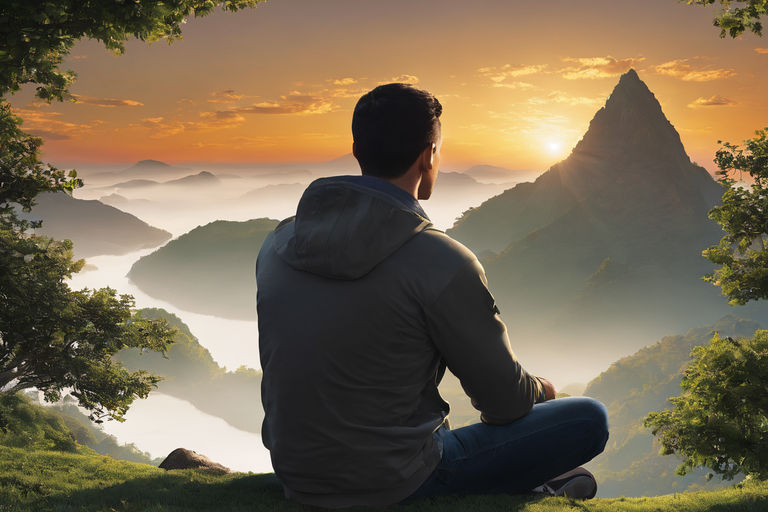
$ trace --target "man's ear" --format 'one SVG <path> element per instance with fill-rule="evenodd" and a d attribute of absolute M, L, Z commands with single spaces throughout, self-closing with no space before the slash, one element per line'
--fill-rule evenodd
<path fill-rule="evenodd" d="M 422 172 L 431 170 L 434 164 L 434 149 L 436 145 L 432 144 L 423 150 L 420 156 L 421 167 Z"/>

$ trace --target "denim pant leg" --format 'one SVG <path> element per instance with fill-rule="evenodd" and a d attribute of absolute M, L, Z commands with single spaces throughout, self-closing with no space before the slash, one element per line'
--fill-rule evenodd
<path fill-rule="evenodd" d="M 551 479 L 585 463 L 603 451 L 608 438 L 607 410 L 599 401 L 585 397 L 570 397 L 536 404 L 527 415 L 510 424 L 498 426 L 480 423 L 453 430 L 442 429 L 435 434 L 442 438 L 443 452 L 441 462 L 427 480 L 409 498 L 455 494 L 525 493 Z"/>

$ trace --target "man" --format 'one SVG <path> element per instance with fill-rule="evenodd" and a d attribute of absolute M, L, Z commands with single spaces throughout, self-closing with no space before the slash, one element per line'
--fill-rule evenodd
<path fill-rule="evenodd" d="M 317 179 L 304 192 L 294 217 L 282 221 L 264 242 L 257 261 L 257 297 L 262 371 L 262 399 L 266 415 L 261 433 L 287 497 L 305 504 L 327 507 L 382 506 L 421 496 L 457 493 L 526 492 L 583 463 L 601 452 L 608 437 L 605 408 L 589 398 L 553 400 L 556 391 L 548 380 L 529 375 L 514 357 L 480 263 L 472 252 L 432 226 L 417 199 L 428 199 L 439 173 L 442 105 L 430 94 L 404 84 L 384 84 L 359 99 L 352 119 L 353 151 L 363 175 Z M 481 415 L 482 423 L 455 430 L 448 430 L 448 406 L 436 389 L 447 366 L 457 377 Z M 584 497 L 594 495 L 594 480 L 583 470 L 550 484 L 554 491 Z"/>

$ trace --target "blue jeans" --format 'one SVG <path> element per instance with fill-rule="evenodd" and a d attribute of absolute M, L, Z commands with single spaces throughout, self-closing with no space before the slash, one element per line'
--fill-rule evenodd
<path fill-rule="evenodd" d="M 421 497 L 454 494 L 492 494 L 497 493 L 516 494 L 525 493 L 551 479 L 585 463 L 603 451 L 608 438 L 607 410 L 599 401 L 584 397 L 568 397 L 534 405 L 529 414 L 509 424 L 498 426 L 481 423 L 452 430 L 442 428 L 435 432 L 438 444 L 442 449 L 441 461 L 435 470 L 427 479 L 407 500 Z"/>

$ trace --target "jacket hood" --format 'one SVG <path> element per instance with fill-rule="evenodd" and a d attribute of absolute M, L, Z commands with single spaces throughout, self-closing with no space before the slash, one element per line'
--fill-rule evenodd
<path fill-rule="evenodd" d="M 353 280 L 365 275 L 414 236 L 431 225 L 429 220 L 407 206 L 389 193 L 357 183 L 346 178 L 334 177 L 314 180 L 305 191 L 298 205 L 294 222 L 284 221 L 275 231 L 275 251 L 292 268 L 331 278 Z"/>

